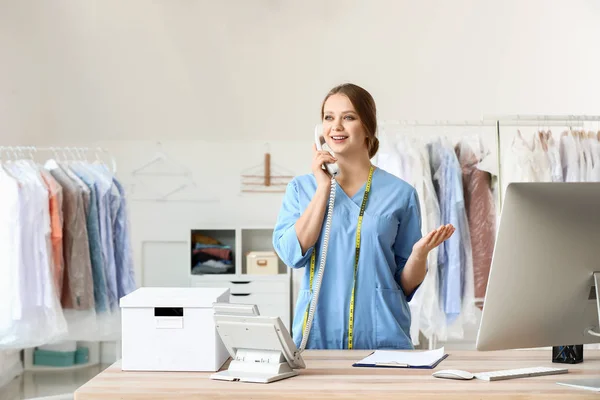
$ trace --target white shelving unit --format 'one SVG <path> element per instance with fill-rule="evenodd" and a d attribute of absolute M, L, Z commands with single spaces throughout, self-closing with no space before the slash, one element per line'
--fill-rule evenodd
<path fill-rule="evenodd" d="M 273 227 L 254 227 L 206 228 L 199 227 L 190 231 L 190 267 L 190 285 L 196 287 L 225 287 L 231 290 L 230 302 L 237 303 L 257 304 L 261 315 L 276 316 L 280 317 L 288 330 L 291 330 L 291 270 L 278 257 L 278 273 L 274 275 L 253 275 L 247 273 L 246 254 L 251 251 L 274 251 L 272 244 Z M 195 275 L 191 273 L 193 266 L 192 256 L 193 236 L 196 232 L 217 240 L 223 244 L 231 247 L 233 267 L 231 273 Z"/>
<path fill-rule="evenodd" d="M 37 365 L 34 364 L 34 352 L 35 348 L 28 348 L 23 350 L 23 366 L 25 371 L 47 372 L 52 371 L 68 371 L 77 370 L 100 364 L 100 352 L 101 342 L 77 342 L 79 347 L 87 347 L 89 350 L 89 359 L 87 363 L 83 364 L 77 364 L 72 366 L 62 367 L 53 366 Z"/>

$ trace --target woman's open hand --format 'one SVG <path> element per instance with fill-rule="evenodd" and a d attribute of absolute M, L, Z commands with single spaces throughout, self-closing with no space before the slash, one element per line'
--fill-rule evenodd
<path fill-rule="evenodd" d="M 427 234 L 427 235 L 421 238 L 413 247 L 413 255 L 420 259 L 424 259 L 428 256 L 429 252 L 439 245 L 444 241 L 450 238 L 455 231 L 455 228 L 450 224 L 446 224 L 448 225 L 443 225 Z"/>

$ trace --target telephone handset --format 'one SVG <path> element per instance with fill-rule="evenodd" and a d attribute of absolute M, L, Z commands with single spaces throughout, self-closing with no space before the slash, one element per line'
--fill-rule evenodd
<path fill-rule="evenodd" d="M 333 152 L 330 148 L 325 141 L 322 130 L 322 126 L 320 124 L 315 127 L 315 141 L 317 150 L 321 151 L 324 150 L 328 151 L 332 156 L 335 156 Z M 339 168 L 337 163 L 326 163 L 322 165 L 329 173 L 333 178 L 339 174 Z"/>
<path fill-rule="evenodd" d="M 305 321 L 305 326 L 302 333 L 302 340 L 298 351 L 303 352 L 306 347 L 318 301 L 326 260 L 328 247 L 329 236 L 335 200 L 336 186 L 336 182 L 335 178 L 339 173 L 339 168 L 337 163 L 325 163 L 322 167 L 327 169 L 331 176 L 331 186 L 323 239 L 319 268 L 316 272 L 316 276 L 313 284 L 311 288 L 312 296 L 310 306 L 306 312 Z M 317 150 L 324 150 L 329 151 L 333 156 L 334 154 L 325 141 L 322 132 L 322 125 L 317 125 L 315 129 L 315 140 Z"/>

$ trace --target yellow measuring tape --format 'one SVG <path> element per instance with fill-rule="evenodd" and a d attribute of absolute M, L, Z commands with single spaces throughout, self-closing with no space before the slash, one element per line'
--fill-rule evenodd
<path fill-rule="evenodd" d="M 348 349 L 353 349 L 353 336 L 354 314 L 355 293 L 357 273 L 360 251 L 362 221 L 370 191 L 374 169 L 375 167 L 371 166 L 368 179 L 359 214 L 356 235 L 356 240 L 354 268 L 353 285 L 350 303 L 349 315 L 348 338 Z M 316 255 L 315 257 L 316 249 L 315 247 L 311 256 L 310 267 L 309 288 L 312 294 Z M 305 330 L 310 307 L 310 303 L 309 303 L 305 312 L 303 324 L 303 333 Z"/>

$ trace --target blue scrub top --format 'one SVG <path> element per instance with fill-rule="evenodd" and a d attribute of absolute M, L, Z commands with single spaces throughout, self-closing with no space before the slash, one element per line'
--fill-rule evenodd
<path fill-rule="evenodd" d="M 414 293 L 405 294 L 400 285 L 400 276 L 414 245 L 421 237 L 421 218 L 417 192 L 410 184 L 379 168 L 374 168 L 371 189 L 363 218 L 361 233 L 361 248 L 358 266 L 355 299 L 353 349 L 413 349 L 410 333 L 411 317 L 408 302 Z M 337 184 L 326 263 L 317 306 L 306 349 L 347 349 L 349 308 L 353 282 L 356 232 L 360 208 L 367 182 L 351 199 Z M 301 342 L 304 316 L 312 296 L 309 286 L 310 255 L 316 250 L 315 277 L 319 268 L 326 216 L 317 243 L 303 254 L 295 230 L 295 224 L 310 202 L 316 192 L 317 184 L 313 173 L 294 178 L 288 185 L 273 234 L 273 245 L 280 258 L 291 268 L 306 268 L 295 308 L 292 329 L 292 335 L 297 347 Z"/>

